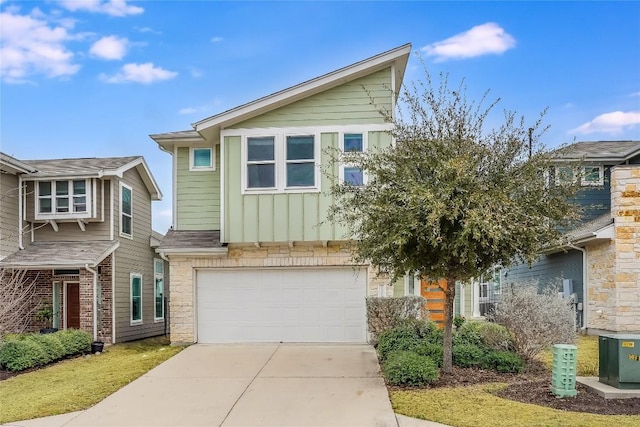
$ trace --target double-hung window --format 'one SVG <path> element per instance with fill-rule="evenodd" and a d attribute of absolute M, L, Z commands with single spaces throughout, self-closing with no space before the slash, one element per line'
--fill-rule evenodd
<path fill-rule="evenodd" d="M 275 137 L 271 136 L 265 137 L 251 137 L 247 138 L 247 189 L 253 189 L 276 188 Z"/>
<path fill-rule="evenodd" d="M 89 215 L 89 199 L 90 195 L 88 183 L 87 179 L 78 179 L 74 180 L 66 180 L 38 181 L 37 188 L 38 201 L 36 209 L 36 218 L 48 217 L 55 218 L 81 218 Z"/>
<path fill-rule="evenodd" d="M 132 188 L 122 183 L 120 185 L 120 235 L 131 238 L 132 236 L 132 216 L 133 212 L 132 199 Z"/>
<path fill-rule="evenodd" d="M 354 165 L 347 163 L 341 165 L 340 173 L 340 177 L 343 182 L 354 186 L 362 186 L 365 182 L 365 178 L 362 169 Z M 342 140 L 342 148 L 344 153 L 355 154 L 365 152 L 365 140 L 362 133 L 344 133 Z"/>
<path fill-rule="evenodd" d="M 255 134 L 246 136 L 243 148 L 244 169 L 243 174 L 243 192 L 254 193 L 317 192 L 319 188 L 319 167 L 320 147 L 319 134 L 303 133 L 298 133 L 294 131 L 290 133 L 285 132 L 268 135 Z"/>
<path fill-rule="evenodd" d="M 164 288 L 163 284 L 164 280 L 164 261 L 161 259 L 154 259 L 154 285 L 155 307 L 155 313 L 154 317 L 156 321 L 164 319 Z"/>
<path fill-rule="evenodd" d="M 286 188 L 299 187 L 315 187 L 315 143 L 313 135 L 304 135 L 300 136 L 286 136 Z"/>
<path fill-rule="evenodd" d="M 138 323 L 142 322 L 143 318 L 142 311 L 142 275 L 135 273 L 131 273 L 130 278 L 130 312 L 131 316 L 130 319 L 131 323 Z"/>

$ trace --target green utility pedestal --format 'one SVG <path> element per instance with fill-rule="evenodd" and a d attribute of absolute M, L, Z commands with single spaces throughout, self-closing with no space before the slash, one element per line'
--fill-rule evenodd
<path fill-rule="evenodd" d="M 577 395 L 576 382 L 577 347 L 574 345 L 561 344 L 555 344 L 552 351 L 553 356 L 552 379 L 551 391 L 558 397 L 573 397 Z"/>

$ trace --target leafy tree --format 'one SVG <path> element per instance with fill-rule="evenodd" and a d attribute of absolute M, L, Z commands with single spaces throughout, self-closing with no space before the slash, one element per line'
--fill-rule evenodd
<path fill-rule="evenodd" d="M 389 147 L 362 153 L 343 153 L 338 150 L 330 150 L 334 161 L 350 163 L 362 169 L 368 178 L 367 185 L 361 187 L 335 182 L 329 191 L 335 199 L 329 213 L 329 220 L 346 226 L 351 236 L 358 236 L 353 255 L 356 261 L 373 263 L 381 272 L 395 279 L 409 272 L 434 280 L 446 278 L 445 326 L 443 370 L 452 372 L 452 330 L 455 283 L 476 277 L 496 265 L 507 265 L 518 259 L 531 262 L 540 249 L 560 237 L 560 230 L 579 216 L 579 209 L 571 202 L 577 188 L 574 182 L 556 183 L 547 175 L 553 155 L 539 142 L 543 113 L 530 130 L 514 112 L 505 111 L 502 124 L 489 130 L 485 124 L 489 113 L 500 99 L 485 107 L 487 94 L 478 102 L 467 101 L 464 82 L 456 89 L 451 89 L 446 75 L 441 75 L 440 84 L 435 88 L 427 71 L 425 80 L 402 89 L 397 115 L 381 110 L 387 121 L 394 124 L 391 134 L 395 142 Z"/>

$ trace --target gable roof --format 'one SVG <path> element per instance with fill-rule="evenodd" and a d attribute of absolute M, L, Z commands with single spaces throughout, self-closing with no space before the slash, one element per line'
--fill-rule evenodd
<path fill-rule="evenodd" d="M 621 163 L 634 157 L 640 155 L 640 141 L 584 141 L 569 145 L 558 150 L 558 160 L 565 160 L 569 161 L 578 160 L 606 162 Z"/>
<path fill-rule="evenodd" d="M 24 173 L 32 173 L 36 171 L 36 169 L 29 165 L 11 156 L 4 153 L 0 152 L 0 170 L 13 174 Z"/>
<path fill-rule="evenodd" d="M 82 177 L 91 178 L 114 177 L 122 178 L 125 172 L 135 167 L 138 171 L 144 183 L 151 195 L 152 200 L 161 200 L 162 194 L 143 157 L 141 156 L 129 156 L 124 157 L 84 158 L 49 159 L 41 160 L 23 160 L 24 163 L 37 170 L 29 175 L 28 180 L 32 180 L 63 177 Z"/>
<path fill-rule="evenodd" d="M 169 150 L 174 143 L 196 141 L 199 136 L 203 143 L 204 139 L 200 136 L 201 132 L 209 129 L 215 132 L 232 125 L 260 115 L 316 94 L 341 85 L 394 65 L 395 73 L 394 78 L 398 87 L 403 80 L 406 67 L 411 49 L 411 43 L 403 45 L 334 71 L 236 107 L 192 124 L 194 131 L 187 130 L 183 131 L 149 135 L 165 150 Z M 397 87 L 393 89 L 398 93 Z"/>

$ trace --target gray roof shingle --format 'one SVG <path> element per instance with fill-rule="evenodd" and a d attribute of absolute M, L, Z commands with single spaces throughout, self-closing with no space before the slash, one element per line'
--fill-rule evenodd
<path fill-rule="evenodd" d="M 558 152 L 560 158 L 568 160 L 578 159 L 591 160 L 602 160 L 623 161 L 636 155 L 640 155 L 640 141 L 586 141 L 575 143 L 562 148 Z"/>
<path fill-rule="evenodd" d="M 193 249 L 191 250 L 203 249 L 222 248 L 223 246 L 220 240 L 220 230 L 199 230 L 195 231 L 187 230 L 182 231 L 173 230 L 169 230 L 162 241 L 162 242 L 158 249 L 159 251 L 181 249 Z"/>
<path fill-rule="evenodd" d="M 114 251 L 119 245 L 118 240 L 88 240 L 86 241 L 37 241 L 32 243 L 24 249 L 13 253 L 0 261 L 0 266 L 6 267 L 23 268 L 36 268 L 49 267 L 53 268 L 76 267 L 81 267 L 87 264 L 92 267 L 100 263 L 103 259 Z"/>
<path fill-rule="evenodd" d="M 24 163 L 34 168 L 39 171 L 32 175 L 37 176 L 76 175 L 94 175 L 106 170 L 116 170 L 138 159 L 142 158 L 142 156 L 128 156 L 126 157 L 85 158 L 56 159 L 36 160 L 23 160 Z"/>

